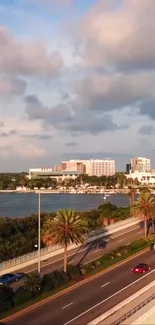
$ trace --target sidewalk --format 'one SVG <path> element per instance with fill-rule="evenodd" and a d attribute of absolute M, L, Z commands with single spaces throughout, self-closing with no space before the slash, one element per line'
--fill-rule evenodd
<path fill-rule="evenodd" d="M 150 289 L 146 292 L 144 293 L 127 305 L 123 307 L 112 315 L 101 322 L 98 324 L 107 325 L 127 325 L 136 324 L 136 320 L 139 319 L 139 321 L 137 324 L 145 324 L 144 318 L 145 320 L 146 318 L 144 314 L 150 310 L 151 308 L 155 306 L 155 285 L 154 287 Z M 139 317 L 141 316 L 144 315 L 143 323 L 140 323 L 140 321 Z M 154 323 L 151 324 L 155 324 L 155 320 L 154 319 Z M 153 300 L 153 296 L 154 294 L 154 298 Z M 147 321 L 146 324 L 148 324 Z"/>

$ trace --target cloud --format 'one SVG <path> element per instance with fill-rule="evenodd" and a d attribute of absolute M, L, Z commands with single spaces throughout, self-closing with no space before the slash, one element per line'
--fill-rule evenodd
<path fill-rule="evenodd" d="M 154 36 L 155 32 L 155 1 L 151 0 L 124 0 L 120 1 L 120 5 L 116 8 L 116 0 L 110 1 L 110 6 L 108 6 L 109 0 L 99 0 L 94 6 L 79 22 L 78 29 L 78 35 L 80 44 L 83 40 L 82 51 L 82 57 L 86 65 L 90 66 L 99 67 L 106 69 L 150 69 L 155 68 L 155 40 Z"/>
<path fill-rule="evenodd" d="M 49 7 L 49 5 L 53 7 L 54 6 L 67 6 L 73 3 L 75 1 L 73 0 L 26 0 L 30 3 L 39 4 L 48 5 Z"/>
<path fill-rule="evenodd" d="M 43 135 L 35 134 L 30 135 L 26 134 L 23 134 L 22 137 L 25 138 L 29 138 L 39 140 L 47 140 L 52 139 L 52 136 L 49 134 L 41 134 Z"/>
<path fill-rule="evenodd" d="M 43 106 L 36 96 L 32 95 L 25 98 L 26 104 L 26 108 L 25 112 L 30 120 L 42 120 L 44 127 L 52 125 L 56 129 L 60 131 L 65 131 L 66 133 L 70 133 L 74 135 L 79 135 L 85 133 L 90 133 L 96 135 L 102 132 L 113 131 L 130 128 L 125 124 L 121 125 L 117 125 L 113 120 L 112 116 L 108 114 L 104 115 L 98 113 L 94 110 L 83 109 L 77 109 L 71 112 L 67 105 L 59 105 L 53 108 L 49 109 Z"/>
<path fill-rule="evenodd" d="M 138 131 L 138 133 L 145 136 L 145 135 L 148 136 L 146 135 L 150 136 L 148 135 L 154 135 L 155 133 L 155 127 L 152 125 L 145 125 L 141 127 Z"/>
<path fill-rule="evenodd" d="M 4 132 L 0 133 L 0 138 L 6 138 L 11 136 L 12 135 L 16 135 L 17 134 L 16 130 L 12 130 L 8 132 Z"/>
<path fill-rule="evenodd" d="M 26 89 L 26 82 L 17 78 L 12 77 L 8 76 L 5 76 L 0 78 L 0 94 L 1 96 L 14 95 L 20 95 L 24 94 L 24 93 Z"/>
<path fill-rule="evenodd" d="M 77 143 L 75 142 L 69 142 L 65 144 L 65 146 L 70 147 L 78 146 L 77 145 Z"/>
<path fill-rule="evenodd" d="M 150 99 L 139 103 L 139 113 L 142 115 L 146 115 L 152 119 L 153 120 L 155 120 L 155 99 Z"/>
<path fill-rule="evenodd" d="M 42 77 L 50 77 L 54 76 L 58 72 L 59 72 L 63 65 L 63 63 L 59 53 L 56 51 L 48 54 L 46 48 L 45 44 L 41 42 L 32 42 L 28 43 L 16 41 L 6 27 L 0 26 L 0 73 L 3 73 L 17 75 L 22 75 Z"/>
<path fill-rule="evenodd" d="M 132 105 L 140 100 L 144 100 L 154 95 L 154 87 L 155 77 L 147 73 L 142 73 L 128 74 L 117 73 L 113 74 L 105 75 L 101 74 L 97 74 L 91 78 L 86 78 L 77 82 L 77 90 L 79 98 L 80 105 L 84 107 L 88 107 L 90 109 L 105 111 L 121 108 L 125 106 Z"/>

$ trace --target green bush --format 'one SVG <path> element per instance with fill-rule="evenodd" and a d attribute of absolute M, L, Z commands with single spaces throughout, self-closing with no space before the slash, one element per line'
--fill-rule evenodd
<path fill-rule="evenodd" d="M 78 277 L 80 274 L 80 268 L 78 268 L 78 266 L 70 264 L 69 263 L 67 270 L 68 275 L 70 279 L 74 279 Z"/>
<path fill-rule="evenodd" d="M 33 299 L 32 298 L 32 296 L 31 292 L 25 292 L 24 288 L 20 287 L 16 292 L 15 297 L 15 305 L 18 305 L 23 304 L 29 300 Z"/>
<path fill-rule="evenodd" d="M 135 241 L 134 242 L 129 245 L 128 245 L 131 251 L 132 252 L 140 248 L 147 246 L 147 241 L 144 239 L 140 239 Z"/>
<path fill-rule="evenodd" d="M 62 286 L 68 282 L 69 282 L 70 279 L 68 274 L 67 274 L 62 270 L 56 270 L 51 273 L 44 275 L 42 282 L 43 291 L 44 290 L 46 291 L 61 287 Z"/>

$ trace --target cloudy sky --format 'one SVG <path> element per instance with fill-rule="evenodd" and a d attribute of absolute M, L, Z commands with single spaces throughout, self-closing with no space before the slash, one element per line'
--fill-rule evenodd
<path fill-rule="evenodd" d="M 110 157 L 116 159 L 117 170 L 124 170 L 124 166 L 131 156 L 138 155 L 146 156 L 152 158 L 152 167 L 155 167 L 155 36 L 155 0 L 27 0 L 0 0 L 0 145 L 0 171 L 16 171 L 27 170 L 31 167 L 50 166 L 59 162 L 64 159 L 81 158 L 105 158 Z"/>

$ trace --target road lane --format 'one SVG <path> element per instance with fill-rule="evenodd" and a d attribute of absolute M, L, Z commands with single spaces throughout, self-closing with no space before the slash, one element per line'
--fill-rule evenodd
<path fill-rule="evenodd" d="M 143 228 L 139 225 L 136 226 L 133 226 L 106 237 L 104 237 L 91 243 L 87 244 L 68 252 L 68 262 L 72 264 L 76 264 L 80 262 L 83 263 L 88 262 L 99 257 L 104 253 L 109 252 L 120 246 L 133 241 L 143 236 Z M 63 266 L 63 254 L 59 254 L 59 255 L 44 261 L 42 261 L 41 266 L 41 275 L 51 272 L 52 270 L 59 269 Z M 25 268 L 20 268 L 19 267 L 18 272 L 26 272 L 26 273 L 37 270 L 37 263 L 32 265 Z"/>
<path fill-rule="evenodd" d="M 122 246 L 135 240 L 136 239 L 140 238 L 143 234 L 143 229 L 138 225 L 133 227 L 132 227 L 127 230 L 120 231 L 106 238 L 102 238 L 91 243 L 86 245 L 84 245 L 80 248 L 68 253 L 68 263 L 77 265 L 78 263 L 83 264 L 90 262 L 100 257 L 105 253 L 111 252 L 113 250 L 120 246 Z M 43 264 L 42 263 L 41 271 L 41 275 L 47 274 L 56 269 L 59 269 L 63 267 L 63 256 L 61 253 L 61 257 L 54 258 L 54 260 L 51 259 Z M 32 266 L 23 269 L 23 268 L 18 270 L 18 272 L 24 272 L 28 273 L 33 271 L 37 271 L 37 265 L 36 263 L 36 267 Z M 11 284 L 13 288 L 17 288 L 23 284 L 24 280 L 24 278 L 19 281 L 19 282 Z M 139 235 L 137 235 L 137 231 L 139 231 Z"/>
<path fill-rule="evenodd" d="M 71 324 L 72 325 L 84 325 L 116 305 L 118 303 L 122 301 L 126 298 L 154 280 L 155 274 L 155 252 L 149 251 L 142 255 L 110 271 L 87 283 L 42 306 L 22 316 L 7 323 L 7 324 L 12 325 L 28 324 L 31 325 L 46 325 L 50 324 L 65 325 Z M 151 271 L 143 275 L 134 275 L 131 270 L 133 266 L 141 262 L 149 263 L 152 266 Z M 66 309 L 62 307 L 67 306 Z"/>

